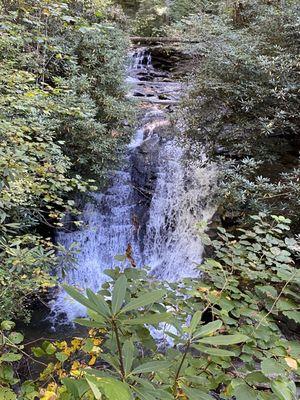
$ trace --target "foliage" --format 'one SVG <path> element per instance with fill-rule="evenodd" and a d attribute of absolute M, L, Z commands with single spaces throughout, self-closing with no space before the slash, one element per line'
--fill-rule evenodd
<path fill-rule="evenodd" d="M 57 106 L 48 110 L 51 127 L 54 131 L 56 139 L 65 141 L 61 146 L 73 163 L 73 171 L 88 174 L 103 175 L 104 168 L 116 161 L 114 150 L 121 141 L 120 124 L 124 122 L 127 110 L 124 99 L 124 73 L 125 51 L 128 43 L 124 34 L 114 23 L 108 22 L 100 10 L 87 19 L 82 18 L 85 14 L 81 9 L 71 8 L 74 4 L 47 2 L 25 2 L 22 9 L 22 18 L 17 18 L 14 12 L 3 16 L 3 25 L 4 29 L 2 55 L 6 57 L 6 63 L 10 65 L 21 66 L 23 70 L 29 71 L 34 74 L 34 80 L 39 90 L 44 89 Z M 89 15 L 89 7 L 85 12 Z"/>
<path fill-rule="evenodd" d="M 265 210 L 267 205 L 276 212 L 280 212 L 282 203 L 286 203 L 287 216 L 293 216 L 298 199 L 299 187 L 298 173 L 299 129 L 299 111 L 297 70 L 299 42 L 299 6 L 296 2 L 246 1 L 240 2 L 220 2 L 219 12 L 215 14 L 204 12 L 185 18 L 171 28 L 169 34 L 195 42 L 184 47 L 194 58 L 195 67 L 189 79 L 189 93 L 183 104 L 182 116 L 187 128 L 187 134 L 202 143 L 212 158 L 222 155 L 228 160 L 232 159 L 233 167 L 229 172 L 225 171 L 228 192 L 231 198 L 237 195 L 237 184 L 241 185 L 236 210 L 241 202 L 248 203 L 248 214 L 258 209 Z M 259 163 L 263 160 L 259 173 L 262 177 L 258 183 L 256 175 L 246 170 L 247 158 L 253 158 L 255 163 Z M 280 202 L 260 200 L 270 189 L 269 198 L 275 196 Z M 289 174 L 284 176 L 278 176 L 278 171 Z M 254 203 L 253 193 L 256 201 L 255 207 L 251 208 Z M 224 158 L 220 162 L 221 169 Z M 286 176 L 291 182 L 287 183 Z"/>
<path fill-rule="evenodd" d="M 139 399 L 199 399 L 212 400 L 215 393 L 223 399 L 249 400 L 253 399 L 296 400 L 296 387 L 292 380 L 298 377 L 299 347 L 296 342 L 284 338 L 278 326 L 278 316 L 283 316 L 288 320 L 300 322 L 297 303 L 299 288 L 299 272 L 294 263 L 295 258 L 299 251 L 299 246 L 293 238 L 285 235 L 289 230 L 289 221 L 283 217 L 273 216 L 270 221 L 263 215 L 252 217 L 255 223 L 253 229 L 244 229 L 234 236 L 220 228 L 218 239 L 211 242 L 216 252 L 214 259 L 207 259 L 201 269 L 205 274 L 202 283 L 197 279 L 185 279 L 181 286 L 149 279 L 146 271 L 133 268 L 108 270 L 111 279 L 97 294 L 88 289 L 85 296 L 77 289 L 65 286 L 67 293 L 87 308 L 89 318 L 79 318 L 76 322 L 90 329 L 88 338 L 75 338 L 69 345 L 65 342 L 44 342 L 42 346 L 32 349 L 36 357 L 49 355 L 53 360 L 41 374 L 34 390 L 38 391 L 42 399 Z M 54 380 L 45 388 L 42 383 Z"/>
<path fill-rule="evenodd" d="M 139 1 L 127 2 L 120 2 L 126 11 L 129 5 L 129 10 L 134 10 L 134 18 L 132 18 L 132 29 L 133 33 L 145 36 L 159 36 L 165 34 L 168 26 L 173 23 L 182 19 L 182 18 L 192 14 L 198 13 L 201 11 L 214 12 L 218 9 L 216 0 L 198 0 L 191 2 L 187 0 L 174 0 L 170 1 L 162 0 L 137 0 Z"/>
<path fill-rule="evenodd" d="M 29 298 L 43 288 L 52 284 L 48 272 L 55 264 L 55 249 L 50 238 L 53 228 L 61 226 L 64 213 L 75 212 L 73 194 L 95 189 L 88 178 L 95 177 L 101 182 L 110 166 L 115 163 L 126 136 L 120 128 L 128 112 L 124 98 L 123 77 L 125 50 L 127 42 L 125 36 L 115 23 L 110 23 L 105 4 L 100 2 L 62 1 L 50 2 L 45 0 L 33 1 L 28 0 L 20 2 L 2 2 L 0 49 L 1 99 L 1 131 L 0 160 L 1 170 L 0 193 L 0 222 L 1 226 L 0 255 L 0 284 L 1 288 L 0 313 L 1 318 L 16 318 L 27 314 L 26 307 Z"/>
<path fill-rule="evenodd" d="M 278 172 L 275 177 L 273 168 L 271 171 L 265 170 L 265 164 L 252 158 L 246 158 L 240 161 L 232 160 L 228 162 L 223 158 L 220 164 L 220 177 L 218 197 L 223 204 L 221 208 L 223 220 L 233 220 L 238 217 L 241 222 L 246 218 L 250 210 L 268 212 L 281 211 L 281 213 L 289 217 L 293 221 L 292 229 L 297 232 L 297 227 L 299 223 L 300 189 L 299 181 L 300 171 L 299 166 L 287 172 Z M 278 164 L 274 166 L 276 172 L 285 170 L 284 165 Z"/>
<path fill-rule="evenodd" d="M 169 10 L 164 0 L 139 0 L 139 6 L 138 10 L 135 15 L 135 19 L 133 21 L 133 25 L 132 29 L 134 33 L 139 35 L 146 36 L 159 36 L 164 28 L 164 25 L 168 23 L 169 14 Z"/>

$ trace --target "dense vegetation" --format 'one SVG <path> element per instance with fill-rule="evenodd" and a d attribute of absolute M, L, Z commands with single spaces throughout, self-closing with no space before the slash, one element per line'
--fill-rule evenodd
<path fill-rule="evenodd" d="M 162 0 L 98 1 L 71 0 L 3 1 L 1 6 L 0 55 L 1 88 L 0 201 L 1 238 L 0 243 L 0 354 L 0 399 L 9 400 L 65 400 L 89 399 L 110 400 L 224 399 L 251 400 L 297 400 L 296 384 L 299 380 L 300 348 L 296 333 L 300 323 L 299 300 L 299 213 L 300 199 L 299 138 L 299 6 L 296 1 L 260 0 L 223 1 L 211 0 L 175 0 L 168 2 Z M 86 337 L 65 341 L 45 341 L 30 349 L 23 345 L 24 337 L 10 320 L 29 319 L 28 307 L 33 297 L 56 283 L 50 272 L 55 271 L 57 247 L 52 239 L 54 229 L 60 227 L 66 212 L 76 214 L 76 195 L 103 184 L 107 171 L 116 161 L 126 139 L 131 112 L 125 100 L 124 75 L 125 58 L 130 34 L 177 39 L 176 50 L 188 55 L 188 91 L 182 102 L 178 116 L 186 128 L 185 135 L 204 146 L 208 155 L 220 168 L 218 200 L 221 227 L 217 229 L 213 238 L 204 231 L 200 232 L 209 254 L 201 267 L 202 279 L 185 279 L 180 285 L 161 282 L 147 276 L 147 271 L 128 268 L 130 259 L 117 257 L 121 267 L 106 272 L 110 279 L 98 294 L 87 290 L 86 295 L 71 287 L 65 287 L 68 294 L 88 308 L 88 317 L 76 322 L 90 329 Z M 37 374 L 33 365 L 40 367 Z"/>
<path fill-rule="evenodd" d="M 74 205 L 73 193 L 85 191 L 91 178 L 96 178 L 98 183 L 102 181 L 109 166 L 116 162 L 117 156 L 116 151 L 125 138 L 125 132 L 120 128 L 128 114 L 124 94 L 123 79 L 127 40 L 124 34 L 102 9 L 83 6 L 81 2 L 52 2 L 42 1 L 3 2 L 2 7 L 0 45 L 1 67 L 1 177 L 0 210 L 1 231 L 0 254 L 1 263 L 0 270 L 1 297 L 0 314 L 2 318 L 22 316 L 25 312 L 27 298 L 49 284 L 48 270 L 56 263 L 53 243 L 47 237 L 53 232 L 52 226 L 60 226 L 63 214 L 73 209 Z"/>
<path fill-rule="evenodd" d="M 201 142 L 213 158 L 219 158 L 225 184 L 220 192 L 224 206 L 223 218 L 241 222 L 247 214 L 262 211 L 281 213 L 293 219 L 293 223 L 299 228 L 299 199 L 300 191 L 299 174 L 299 81 L 298 77 L 299 55 L 299 6 L 297 2 L 259 1 L 236 2 L 234 7 L 226 7 L 220 3 L 218 12 L 202 12 L 183 19 L 170 29 L 172 35 L 199 42 L 188 47 L 194 58 L 196 66 L 189 77 L 192 81 L 191 88 L 183 109 L 183 116 L 188 128 L 186 133 Z"/>

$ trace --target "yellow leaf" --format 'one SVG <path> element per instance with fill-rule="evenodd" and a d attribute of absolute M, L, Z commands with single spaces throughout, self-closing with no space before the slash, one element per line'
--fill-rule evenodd
<path fill-rule="evenodd" d="M 42 389 L 40 392 L 41 397 L 39 398 L 42 400 L 57 400 L 58 398 L 57 394 L 56 393 L 57 385 L 54 383 L 52 383 L 48 385 L 46 389 Z"/>
<path fill-rule="evenodd" d="M 285 360 L 288 366 L 292 369 L 297 370 L 297 361 L 294 359 L 290 357 L 285 357 Z"/>
<path fill-rule="evenodd" d="M 58 398 L 55 392 L 50 391 L 46 390 L 40 393 L 41 395 L 40 399 L 43 400 L 56 400 Z"/>
<path fill-rule="evenodd" d="M 93 355 L 88 363 L 89 366 L 93 366 L 95 364 L 96 360 L 96 356 Z"/>
<path fill-rule="evenodd" d="M 197 291 L 202 292 L 207 292 L 210 290 L 208 288 L 204 287 L 199 287 L 198 286 Z"/>
<path fill-rule="evenodd" d="M 71 343 L 74 348 L 74 350 L 76 350 L 80 348 L 82 341 L 81 339 L 76 339 L 78 338 L 74 339 L 71 341 Z"/>
<path fill-rule="evenodd" d="M 55 342 L 54 345 L 58 348 L 62 350 L 63 349 L 67 348 L 67 342 L 65 341 L 61 341 L 63 342 Z"/>
<path fill-rule="evenodd" d="M 81 366 L 80 362 L 76 361 L 74 361 L 71 367 L 70 375 L 73 376 L 77 377 L 81 375 L 81 372 L 79 368 L 81 367 Z"/>

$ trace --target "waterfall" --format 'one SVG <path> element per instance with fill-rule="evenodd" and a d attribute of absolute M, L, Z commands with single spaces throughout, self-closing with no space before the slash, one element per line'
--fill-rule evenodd
<path fill-rule="evenodd" d="M 152 58 L 151 54 L 148 50 L 147 48 L 140 48 L 132 54 L 130 66 L 130 70 L 132 71 L 136 71 L 142 69 L 151 69 L 152 67 Z"/>
<path fill-rule="evenodd" d="M 165 74 L 153 69 L 150 52 L 146 49 L 140 49 L 133 54 L 128 72 L 131 86 L 129 97 L 134 97 L 137 92 L 145 110 L 140 123 L 128 146 L 122 169 L 113 173 L 110 187 L 102 193 L 92 194 L 92 201 L 85 205 L 82 216 L 83 226 L 80 230 L 68 232 L 61 231 L 57 235 L 57 241 L 68 249 L 77 244 L 76 265 L 68 271 L 64 279 L 67 283 L 84 289 L 89 287 L 96 292 L 107 278 L 103 271 L 116 265 L 115 256 L 124 253 L 130 244 L 134 259 L 138 266 L 148 266 L 156 277 L 170 281 L 179 280 L 184 277 L 195 276 L 200 272 L 194 267 L 202 261 L 203 246 L 197 231 L 197 223 L 210 218 L 214 211 L 209 201 L 214 174 L 214 168 L 207 165 L 204 154 L 197 162 L 186 162 L 186 146 L 169 133 L 164 132 L 172 130 L 167 105 L 176 103 L 180 96 L 181 84 L 165 79 Z M 84 308 L 69 298 L 63 290 L 52 304 L 52 318 L 57 321 L 63 314 L 68 322 L 86 313 Z M 143 187 L 137 187 L 136 181 L 143 182 L 145 173 L 149 167 L 149 159 L 153 160 L 150 167 L 155 169 L 151 190 L 148 194 Z M 146 163 L 142 170 L 137 171 L 136 160 L 141 164 Z"/>
<path fill-rule="evenodd" d="M 208 200 L 211 190 L 211 184 L 216 173 L 213 166 L 205 167 L 205 156 L 200 161 L 184 166 L 183 162 L 184 150 L 175 142 L 170 140 L 161 150 L 159 157 L 158 175 L 155 192 L 152 199 L 146 233 L 144 260 L 151 268 L 156 276 L 167 281 L 175 281 L 185 277 L 194 277 L 199 273 L 194 267 L 202 262 L 202 254 L 204 249 L 197 230 L 197 224 L 202 221 L 207 221 L 212 216 L 214 208 L 208 204 Z"/>

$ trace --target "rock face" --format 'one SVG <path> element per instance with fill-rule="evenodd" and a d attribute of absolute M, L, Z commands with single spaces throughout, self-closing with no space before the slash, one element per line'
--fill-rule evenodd
<path fill-rule="evenodd" d="M 171 55 L 167 55 L 161 48 L 153 47 L 151 50 L 151 64 L 147 65 L 142 61 L 140 70 L 137 70 L 136 77 L 135 88 L 130 95 L 141 103 L 141 117 L 143 121 L 143 142 L 131 153 L 132 183 L 134 189 L 136 206 L 133 222 L 136 226 L 137 238 L 142 247 L 146 233 L 146 229 L 149 216 L 149 212 L 153 194 L 155 190 L 159 163 L 158 158 L 162 147 L 166 141 L 172 139 L 177 128 L 170 123 L 170 114 L 179 101 L 182 88 L 182 84 L 172 80 L 172 75 L 170 71 L 174 65 L 174 61 Z M 148 50 L 139 54 L 144 60 L 148 60 L 150 56 Z"/>

